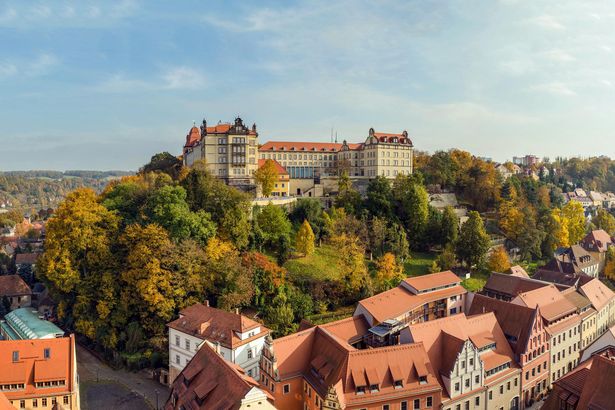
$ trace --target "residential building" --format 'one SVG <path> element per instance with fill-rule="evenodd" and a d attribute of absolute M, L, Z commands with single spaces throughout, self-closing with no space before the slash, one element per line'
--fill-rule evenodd
<path fill-rule="evenodd" d="M 443 387 L 441 409 L 446 410 L 510 409 L 515 410 L 520 409 L 521 387 L 521 370 L 515 360 L 514 354 L 493 313 L 488 313 L 466 317 L 464 313 L 413 325 L 403 330 L 409 333 L 410 342 L 422 343 L 440 383 Z"/>
<path fill-rule="evenodd" d="M 404 279 L 398 287 L 359 301 L 354 313 L 355 316 L 364 315 L 372 327 L 388 319 L 392 319 L 405 324 L 412 324 L 435 319 L 464 312 L 467 291 L 461 285 L 461 279 L 451 271 L 442 272 Z"/>
<path fill-rule="evenodd" d="M 524 278 L 530 278 L 528 273 L 526 272 L 524 268 L 518 265 L 514 265 L 509 269 L 510 273 L 512 276 L 516 276 Z"/>
<path fill-rule="evenodd" d="M 229 362 L 219 355 L 213 348 L 206 344 L 197 352 L 187 366 L 181 371 L 172 384 L 170 397 L 163 408 L 169 410 L 191 409 L 196 410 L 222 409 L 245 410 L 249 409 L 266 410 L 274 410 L 273 399 L 271 395 L 259 386 L 257 381 L 245 373 L 241 367 Z"/>
<path fill-rule="evenodd" d="M 260 168 L 264 165 L 266 161 L 273 161 L 277 171 L 278 175 L 277 179 L 274 184 L 271 196 L 276 197 L 286 197 L 290 196 L 290 177 L 288 173 L 285 168 L 280 165 L 280 163 L 275 160 L 258 159 L 258 168 Z M 261 196 L 260 193 L 260 188 L 257 196 Z"/>
<path fill-rule="evenodd" d="M 549 382 L 549 349 L 548 336 L 538 306 L 531 308 L 499 300 L 476 294 L 473 298 L 468 315 L 473 315 L 493 312 L 513 352 L 516 362 L 521 368 L 521 384 L 522 396 L 521 408 L 528 406 L 541 399 L 546 395 Z"/>
<path fill-rule="evenodd" d="M 591 303 L 593 308 L 597 311 L 596 318 L 596 335 L 594 339 L 606 332 L 609 327 L 615 324 L 615 293 L 609 289 L 606 285 L 599 280 L 594 278 L 586 283 L 577 285 L 577 291 L 588 299 Z"/>
<path fill-rule="evenodd" d="M 22 340 L 45 339 L 50 339 L 63 337 L 65 332 L 54 324 L 46 320 L 41 319 L 37 311 L 29 308 L 18 308 L 5 315 L 4 320 L 0 321 L 0 335 L 3 339 L 10 340 Z"/>
<path fill-rule="evenodd" d="M 495 165 L 496 170 L 498 171 L 504 180 L 508 179 L 514 175 L 519 175 L 522 171 L 521 167 L 517 164 L 509 162 L 504 163 L 500 163 Z"/>
<path fill-rule="evenodd" d="M 607 331 L 599 337 L 592 343 L 585 348 L 582 352 L 580 361 L 583 362 L 590 358 L 594 354 L 598 353 L 610 348 L 615 348 L 615 326 L 611 326 Z"/>
<path fill-rule="evenodd" d="M 613 386 L 615 386 L 615 348 L 611 348 L 592 356 L 567 375 L 556 382 L 551 393 L 542 407 L 543 410 L 598 410 L 614 408 L 613 395 Z"/>
<path fill-rule="evenodd" d="M 31 289 L 19 275 L 0 275 L 0 301 L 6 297 L 10 302 L 11 306 L 11 310 L 24 307 L 28 307 L 31 305 L 32 295 Z"/>
<path fill-rule="evenodd" d="M 369 324 L 364 316 L 356 316 L 335 322 L 317 326 L 274 340 L 268 338 L 261 361 L 261 385 L 275 397 L 276 408 L 287 410 L 380 409 L 440 409 L 441 387 L 422 343 L 369 347 Z"/>
<path fill-rule="evenodd" d="M 549 285 L 549 283 L 524 277 L 523 275 L 514 275 L 494 272 L 489 277 L 481 292 L 483 294 L 490 297 L 506 301 L 511 301 L 521 293 L 541 288 Z"/>
<path fill-rule="evenodd" d="M 228 184 L 247 189 L 254 186 L 254 179 L 253 175 L 258 166 L 258 136 L 255 123 L 250 129 L 246 126 L 241 118 L 237 117 L 233 123 L 220 123 L 215 126 L 208 126 L 204 119 L 200 129 L 193 126 L 186 137 L 186 141 L 183 150 L 183 161 L 186 166 L 192 166 L 196 161 L 204 160 L 206 165 L 214 175 L 223 180 Z"/>
<path fill-rule="evenodd" d="M 581 334 L 581 342 L 580 349 L 583 349 L 594 341 L 597 336 L 597 311 L 592 306 L 591 301 L 577 291 L 575 287 L 571 287 L 561 291 L 561 294 L 577 308 L 576 312 L 579 316 L 581 320 L 581 324 L 580 328 Z"/>
<path fill-rule="evenodd" d="M 537 156 L 533 155 L 526 155 L 522 157 L 519 157 L 513 156 L 513 161 L 512 159 L 513 164 L 514 164 L 525 167 L 530 167 L 538 164 L 539 163 L 539 159 Z"/>
<path fill-rule="evenodd" d="M 609 247 L 614 245 L 613 238 L 605 231 L 601 229 L 599 230 L 594 230 L 589 233 L 581 240 L 580 244 L 599 264 L 598 271 L 602 274 L 606 263 L 606 255 Z"/>
<path fill-rule="evenodd" d="M 20 408 L 48 410 L 54 409 L 65 410 L 78 410 L 80 405 L 76 355 L 74 334 L 70 336 L 50 339 L 0 341 L 0 390 L 15 408 Z"/>
<path fill-rule="evenodd" d="M 563 248 L 556 250 L 554 257 L 545 265 L 539 269 L 553 271 L 564 273 L 578 273 L 582 272 L 592 277 L 598 277 L 600 266 L 600 262 L 593 257 L 580 245 L 573 245 L 567 248 Z"/>
<path fill-rule="evenodd" d="M 554 285 L 550 285 L 520 294 L 510 302 L 531 308 L 539 307 L 541 316 L 549 338 L 550 354 L 550 371 L 551 375 L 549 385 L 570 371 L 578 364 L 581 342 L 581 319 L 577 312 L 577 307 L 564 297 Z"/>
<path fill-rule="evenodd" d="M 269 330 L 261 324 L 238 313 L 232 313 L 201 304 L 195 304 L 180 311 L 179 318 L 167 324 L 169 331 L 169 380 L 171 384 L 204 344 L 208 344 L 226 360 L 239 366 L 251 377 L 258 378 L 259 361 L 265 338 L 269 334 Z"/>

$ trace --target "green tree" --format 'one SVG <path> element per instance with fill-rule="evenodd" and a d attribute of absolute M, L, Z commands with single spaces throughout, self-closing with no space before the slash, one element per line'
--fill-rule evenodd
<path fill-rule="evenodd" d="M 303 223 L 306 219 L 310 224 L 316 238 L 321 239 L 325 231 L 325 221 L 323 215 L 323 210 L 321 202 L 317 199 L 313 198 L 299 198 L 289 215 L 291 222 L 297 226 Z"/>
<path fill-rule="evenodd" d="M 597 210 L 596 216 L 592 220 L 592 224 L 594 229 L 601 229 L 607 232 L 611 236 L 615 235 L 615 217 L 606 210 L 602 208 Z"/>
<path fill-rule="evenodd" d="M 292 332 L 296 329 L 296 325 L 293 323 L 295 315 L 286 295 L 283 287 L 278 288 L 278 292 L 269 305 L 265 309 L 265 319 L 275 336 L 283 336 Z"/>
<path fill-rule="evenodd" d="M 262 195 L 265 197 L 269 197 L 273 190 L 275 182 L 278 180 L 279 176 L 275 161 L 267 159 L 262 166 L 258 168 L 254 174 L 255 179 L 261 188 Z"/>
<path fill-rule="evenodd" d="M 298 252 L 306 256 L 312 254 L 315 249 L 314 243 L 315 237 L 310 225 L 306 219 L 304 221 L 297 233 L 296 238 L 296 248 Z"/>
<path fill-rule="evenodd" d="M 448 244 L 444 249 L 443 252 L 439 254 L 436 260 L 437 265 L 440 271 L 444 271 L 452 269 L 457 263 L 455 252 L 452 244 Z"/>
<path fill-rule="evenodd" d="M 442 234 L 442 243 L 445 245 L 454 243 L 457 239 L 459 231 L 459 219 L 455 213 L 454 209 L 450 206 L 447 206 L 444 210 L 442 216 L 441 224 Z"/>
<path fill-rule="evenodd" d="M 490 239 L 485 230 L 484 225 L 479 213 L 475 211 L 470 211 L 468 220 L 462 225 L 456 245 L 456 253 L 461 261 L 471 267 L 481 265 L 484 259 L 486 253 L 489 247 Z"/>
<path fill-rule="evenodd" d="M 281 237 L 289 237 L 291 230 L 291 225 L 285 210 L 282 208 L 269 203 L 268 205 L 255 210 L 255 218 L 262 232 L 262 235 L 265 247 L 271 250 L 275 250 Z"/>
<path fill-rule="evenodd" d="M 347 172 L 342 172 L 338 178 L 338 194 L 335 199 L 335 207 L 344 209 L 349 214 L 359 214 L 361 207 L 361 196 L 357 190 L 353 188 L 352 183 Z"/>
<path fill-rule="evenodd" d="M 372 216 L 390 219 L 392 215 L 392 200 L 391 185 L 388 179 L 383 176 L 378 176 L 371 180 L 368 185 L 366 194 L 365 207 Z"/>
<path fill-rule="evenodd" d="M 428 195 L 426 190 L 422 183 L 420 176 L 408 176 L 400 174 L 396 177 L 393 186 L 393 192 L 395 213 L 406 230 L 411 246 L 416 247 L 424 246 L 422 239 L 425 228 L 428 218 Z"/>
<path fill-rule="evenodd" d="M 150 162 L 142 167 L 139 172 L 143 174 L 151 172 L 159 172 L 166 173 L 174 179 L 178 178 L 182 169 L 182 161 L 178 158 L 167 152 L 162 152 L 152 156 Z"/>

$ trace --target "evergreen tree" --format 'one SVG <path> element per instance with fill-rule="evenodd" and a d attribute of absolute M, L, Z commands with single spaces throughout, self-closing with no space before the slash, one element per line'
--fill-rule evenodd
<path fill-rule="evenodd" d="M 456 243 L 456 254 L 463 263 L 470 267 L 481 266 L 490 243 L 490 239 L 485 230 L 482 218 L 478 212 L 474 211 L 470 211 L 468 215 L 469 219 L 462 225 L 458 239 Z"/>

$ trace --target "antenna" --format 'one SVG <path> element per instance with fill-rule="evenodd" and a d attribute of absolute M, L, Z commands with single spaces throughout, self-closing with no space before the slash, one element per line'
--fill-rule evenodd
<path fill-rule="evenodd" d="M 335 143 L 338 143 L 337 130 L 335 133 Z"/>
<path fill-rule="evenodd" d="M 331 144 L 333 141 L 333 127 L 331 127 L 330 140 Z"/>

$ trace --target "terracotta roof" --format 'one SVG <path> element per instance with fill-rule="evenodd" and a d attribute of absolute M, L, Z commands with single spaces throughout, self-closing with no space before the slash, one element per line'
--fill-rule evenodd
<path fill-rule="evenodd" d="M 22 278 L 18 275 L 2 275 L 0 278 L 0 297 L 3 296 L 31 295 L 32 293 L 30 288 Z"/>
<path fill-rule="evenodd" d="M 180 311 L 180 317 L 174 321 L 167 324 L 168 327 L 190 334 L 203 340 L 207 340 L 213 343 L 217 342 L 226 347 L 233 349 L 252 340 L 262 337 L 269 333 L 269 330 L 261 324 L 240 314 L 228 312 L 201 304 L 195 304 Z M 260 332 L 249 338 L 241 340 L 239 333 L 245 333 L 260 327 Z"/>
<path fill-rule="evenodd" d="M 529 274 L 526 272 L 524 268 L 518 265 L 515 265 L 510 268 L 511 275 L 520 277 L 529 278 Z"/>
<path fill-rule="evenodd" d="M 583 285 L 578 289 L 591 303 L 596 310 L 600 310 L 615 297 L 615 293 L 612 291 L 598 279 L 594 278 Z"/>
<path fill-rule="evenodd" d="M 12 406 L 9 401 L 4 394 L 0 391 L 0 410 L 13 410 L 16 408 Z"/>
<path fill-rule="evenodd" d="M 488 313 L 467 317 L 462 313 L 447 317 L 413 325 L 408 328 L 412 342 L 422 342 L 428 355 L 435 372 L 440 377 L 449 375 L 451 367 L 451 361 L 457 358 L 457 353 L 460 349 L 459 340 L 475 343 L 472 339 L 483 340 L 488 337 L 495 341 L 495 349 L 482 352 L 480 356 L 485 365 L 485 371 L 495 368 L 504 363 L 509 362 L 512 369 L 518 369 L 513 353 L 509 344 L 493 313 Z M 501 373 L 497 373 L 486 379 L 487 384 L 500 377 Z"/>
<path fill-rule="evenodd" d="M 171 394 L 164 408 L 170 410 L 183 408 L 198 409 L 220 409 L 230 410 L 239 409 L 242 405 L 242 401 L 253 388 L 259 388 L 258 382 L 251 377 L 247 376 L 240 367 L 225 360 L 206 343 L 196 354 L 172 384 L 171 389 Z M 265 391 L 261 390 L 270 400 L 272 399 Z M 175 405 L 172 403 L 175 398 Z"/>
<path fill-rule="evenodd" d="M 557 270 L 551 270 L 544 268 L 542 268 L 537 270 L 533 277 L 534 279 L 552 283 L 569 287 L 570 286 L 575 286 L 578 282 L 578 284 L 582 284 L 586 283 L 593 278 L 581 271 L 574 273 L 564 273 Z"/>
<path fill-rule="evenodd" d="M 579 310 L 592 306 L 590 300 L 585 297 L 581 294 L 577 292 L 575 288 L 570 288 L 560 293 Z"/>
<path fill-rule="evenodd" d="M 420 292 L 449 285 L 452 286 L 460 284 L 462 280 L 455 274 L 451 271 L 445 271 L 441 272 L 403 279 L 404 282 Z"/>
<path fill-rule="evenodd" d="M 272 151 L 306 152 L 339 152 L 343 144 L 339 143 L 304 142 L 288 141 L 268 141 L 259 148 L 259 152 Z"/>
<path fill-rule="evenodd" d="M 352 316 L 352 317 L 320 325 L 320 327 L 326 330 L 335 336 L 350 344 L 354 343 L 362 338 L 362 336 L 366 335 L 370 327 L 370 326 L 366 319 L 363 315 Z"/>
<path fill-rule="evenodd" d="M 582 269 L 598 264 L 595 258 L 590 255 L 582 246 L 576 244 L 566 248 L 557 250 L 554 258 L 553 258 L 545 265 L 541 269 L 552 271 L 556 271 L 570 274 L 582 272 Z"/>
<path fill-rule="evenodd" d="M 200 129 L 195 126 L 193 126 L 188 133 L 186 137 L 186 140 L 185 147 L 190 147 L 194 145 L 201 140 Z"/>
<path fill-rule="evenodd" d="M 540 312 L 543 318 L 548 321 L 554 321 L 576 311 L 576 306 L 566 299 L 552 283 L 548 285 L 531 291 L 520 293 L 517 298 L 526 306 L 531 308 L 540 307 Z"/>
<path fill-rule="evenodd" d="M 273 161 L 277 171 L 279 175 L 288 175 L 288 173 L 284 167 L 278 162 L 276 160 L 270 159 L 259 159 L 258 162 L 258 168 L 261 168 L 266 162 L 267 161 Z"/>
<path fill-rule="evenodd" d="M 20 254 L 16 254 L 15 257 L 15 263 L 18 264 L 36 264 L 37 261 L 41 254 L 39 253 L 22 253 Z"/>
<path fill-rule="evenodd" d="M 62 395 L 72 392 L 75 388 L 76 379 L 75 346 L 74 335 L 68 337 L 45 339 L 0 341 L 0 366 L 3 370 L 0 374 L 0 384 L 25 384 L 25 389 L 12 392 L 7 390 L 5 394 L 8 399 L 34 397 L 44 393 L 45 395 L 54 394 Z M 55 386 L 38 389 L 34 383 L 38 381 L 48 381 L 50 380 L 65 380 L 65 386 Z M 19 352 L 19 360 L 15 363 L 12 356 L 15 351 Z M 44 353 L 45 349 L 49 349 L 50 356 L 45 360 Z"/>
<path fill-rule="evenodd" d="M 540 288 L 549 285 L 546 283 L 535 280 L 507 274 L 494 272 L 489 277 L 483 289 L 483 293 L 489 291 L 506 295 L 513 298 L 520 293 Z"/>
<path fill-rule="evenodd" d="M 524 354 L 530 334 L 535 321 L 538 317 L 538 308 L 531 308 L 491 298 L 476 293 L 473 299 L 468 314 L 471 315 L 481 314 L 490 312 L 494 313 L 505 335 L 507 335 L 512 348 L 516 355 Z"/>
<path fill-rule="evenodd" d="M 588 234 L 582 239 L 581 243 L 585 249 L 598 251 L 601 252 L 606 252 L 609 246 L 613 244 L 613 239 L 605 230 L 599 229 L 601 230 L 594 230 Z"/>

